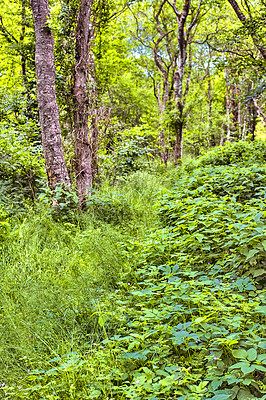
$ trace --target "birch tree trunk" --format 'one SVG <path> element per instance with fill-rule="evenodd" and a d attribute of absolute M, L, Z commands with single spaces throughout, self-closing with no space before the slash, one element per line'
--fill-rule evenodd
<path fill-rule="evenodd" d="M 70 181 L 66 166 L 64 157 L 62 139 L 59 118 L 59 113 L 56 96 L 55 85 L 54 45 L 53 33 L 46 23 L 50 15 L 49 10 L 48 0 L 31 0 L 31 6 L 33 15 L 36 40 L 35 60 L 37 80 L 37 95 L 39 112 L 42 135 L 42 141 L 46 170 L 49 186 L 53 191 L 56 186 L 64 184 L 70 186 Z"/>

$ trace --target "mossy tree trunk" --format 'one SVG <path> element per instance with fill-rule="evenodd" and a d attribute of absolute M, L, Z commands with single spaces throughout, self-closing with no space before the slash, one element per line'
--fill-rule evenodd
<path fill-rule="evenodd" d="M 84 201 L 92 186 L 95 173 L 95 167 L 96 152 L 95 146 L 92 146 L 91 139 L 97 140 L 97 127 L 95 121 L 91 124 L 93 131 L 89 136 L 89 116 L 94 117 L 90 115 L 92 110 L 88 110 L 91 103 L 88 94 L 88 87 L 92 82 L 88 82 L 88 70 L 91 63 L 90 53 L 92 40 L 94 39 L 94 31 L 93 26 L 90 20 L 91 16 L 92 7 L 94 0 L 81 0 L 78 14 L 75 38 L 76 42 L 75 57 L 76 59 L 74 75 L 74 123 L 75 145 L 75 158 L 76 180 L 76 186 L 81 207 L 84 207 Z M 90 81 L 92 80 L 92 75 L 90 74 Z"/>

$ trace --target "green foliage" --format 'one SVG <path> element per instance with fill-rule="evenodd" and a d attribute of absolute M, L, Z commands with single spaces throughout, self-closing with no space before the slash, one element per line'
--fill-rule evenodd
<path fill-rule="evenodd" d="M 146 125 L 133 128 L 129 130 L 124 130 L 115 136 L 107 138 L 106 146 L 101 156 L 102 160 L 101 166 L 109 178 L 116 179 L 116 177 L 124 177 L 128 174 L 139 170 L 151 168 L 151 162 L 154 158 L 157 147 L 156 142 L 156 133 Z"/>
<path fill-rule="evenodd" d="M 130 208 L 131 218 L 122 222 L 115 210 L 114 217 L 120 221 L 105 223 L 101 217 L 101 211 L 96 215 L 90 210 L 83 213 L 75 213 L 74 223 L 62 218 L 55 218 L 53 207 L 49 206 L 50 198 L 46 195 L 40 204 L 35 204 L 35 211 L 28 210 L 28 215 L 22 220 L 8 219 L 5 213 L 1 213 L 0 221 L 1 233 L 5 239 L 0 247 L 0 335 L 1 339 L 0 376 L 0 397 L 16 399 L 64 398 L 96 398 L 98 391 L 97 386 L 98 362 L 102 360 L 101 374 L 108 373 L 108 368 L 105 364 L 106 352 L 101 343 L 106 337 L 103 330 L 107 321 L 112 322 L 113 331 L 124 322 L 124 317 L 119 315 L 112 305 L 112 297 L 117 289 L 117 283 L 125 272 L 131 274 L 132 267 L 126 258 L 123 243 L 132 240 L 133 235 L 143 236 L 156 219 L 155 211 L 151 208 L 154 191 L 163 186 L 163 179 L 143 172 L 138 172 L 129 177 L 126 183 L 112 188 L 106 184 L 96 197 L 106 205 L 106 195 L 110 194 L 108 199 L 117 199 L 119 208 L 120 200 Z M 60 202 L 62 193 L 58 190 L 57 198 L 59 206 L 64 207 Z M 108 312 L 100 308 L 103 301 L 108 307 Z M 101 355 L 95 361 L 92 357 L 96 352 Z M 95 376 L 96 382 L 88 381 Z"/>
<path fill-rule="evenodd" d="M 162 178 L 140 171 L 128 176 L 124 182 L 112 188 L 106 183 L 99 192 L 93 193 L 87 213 L 75 216 L 78 223 L 55 222 L 44 208 L 11 231 L 2 246 L 1 285 L 2 322 L 0 331 L 2 348 L 12 348 L 12 352 L 2 354 L 1 374 L 5 380 L 1 390 L 10 399 L 39 399 L 158 400 L 237 400 L 266 399 L 265 312 L 266 300 L 263 288 L 265 276 L 266 251 L 265 167 L 260 164 L 252 164 L 250 157 L 259 160 L 261 148 L 256 143 L 244 149 L 237 167 L 229 163 L 216 166 L 217 159 L 210 153 L 213 163 L 207 162 L 208 154 L 197 161 L 198 167 L 179 169 Z M 231 145 L 221 150 L 225 160 L 233 159 Z M 174 186 L 168 189 L 165 180 L 174 180 Z M 119 218 L 119 212 L 125 212 L 123 220 Z"/>
<path fill-rule="evenodd" d="M 189 171 L 192 169 L 202 166 L 203 167 L 209 165 L 216 166 L 221 165 L 225 165 L 240 164 L 250 165 L 254 163 L 260 164 L 264 164 L 266 160 L 266 143 L 263 141 L 248 142 L 246 141 L 239 141 L 232 144 L 228 143 L 223 147 L 217 147 L 211 151 L 194 161 L 186 165 L 186 169 Z"/>
<path fill-rule="evenodd" d="M 123 195 L 105 194 L 100 196 L 96 193 L 91 195 L 86 203 L 88 212 L 90 212 L 98 219 L 106 222 L 115 224 L 119 223 L 128 222 L 132 217 L 132 212 L 131 208 L 126 199 Z"/>
<path fill-rule="evenodd" d="M 27 132 L 20 130 L 22 131 L 1 128 L 0 137 L 0 150 L 1 154 L 0 165 L 0 180 L 1 202 L 10 212 L 17 210 L 23 211 L 23 204 L 26 199 L 35 199 L 42 188 L 45 184 L 45 174 L 44 165 L 41 153 L 41 149 L 37 146 L 33 146 L 27 138 Z"/>
<path fill-rule="evenodd" d="M 105 329 L 111 333 L 103 342 L 115 356 L 116 365 L 110 369 L 112 380 L 110 384 L 110 374 L 98 375 L 98 398 L 103 399 L 108 397 L 131 399 L 208 399 L 256 399 L 265 397 L 265 332 L 264 323 L 266 299 L 262 290 L 265 277 L 265 231 L 266 225 L 264 167 L 253 165 L 248 168 L 244 165 L 251 155 L 258 160 L 260 148 L 256 145 L 247 147 L 247 154 L 242 154 L 243 163 L 241 168 L 213 166 L 202 167 L 186 174 L 177 180 L 173 189 L 161 194 L 156 206 L 160 214 L 164 227 L 155 229 L 142 241 L 137 240 L 126 246 L 128 260 L 137 264 L 136 276 L 131 282 L 131 289 L 125 298 L 126 280 L 120 282 L 120 291 L 112 298 L 118 310 L 124 305 L 123 314 L 127 323 L 113 333 L 111 320 L 105 321 Z M 228 147 L 222 150 L 225 159 L 233 159 L 232 149 Z M 249 174 L 253 177 L 262 175 L 262 181 L 259 177 L 251 188 Z M 199 165 L 205 163 L 206 157 L 198 160 Z M 102 388 L 110 387 L 108 395 Z M 236 186 L 239 179 L 242 189 Z M 106 360 L 111 356 L 107 353 Z"/>
<path fill-rule="evenodd" d="M 10 230 L 10 218 L 9 218 L 7 213 L 2 209 L 0 209 L 0 243 L 7 238 L 8 234 Z"/>

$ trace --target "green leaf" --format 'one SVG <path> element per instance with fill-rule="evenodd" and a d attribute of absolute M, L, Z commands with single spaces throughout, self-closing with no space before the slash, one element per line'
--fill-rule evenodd
<path fill-rule="evenodd" d="M 241 367 L 241 371 L 242 371 L 244 375 L 246 375 L 254 371 L 255 370 L 255 366 L 254 364 L 248 367 L 245 366 Z"/>
<path fill-rule="evenodd" d="M 251 392 L 245 389 L 240 389 L 240 390 L 237 395 L 237 399 L 240 400 L 250 400 L 257 399 L 250 393 Z"/>
<path fill-rule="evenodd" d="M 256 369 L 261 371 L 266 372 L 266 368 L 264 366 L 260 365 L 256 365 L 255 369 L 256 367 Z"/>
<path fill-rule="evenodd" d="M 266 240 L 263 240 L 261 243 L 264 248 L 265 252 L 266 250 Z"/>
<path fill-rule="evenodd" d="M 238 368 L 242 370 L 242 368 L 248 368 L 250 364 L 248 363 L 250 362 L 244 361 L 242 362 L 241 362 L 234 364 L 228 368 L 231 369 L 238 369 Z"/>
<path fill-rule="evenodd" d="M 200 234 L 198 234 L 195 235 L 197 239 L 200 243 L 203 241 L 204 237 L 204 235 Z"/>
<path fill-rule="evenodd" d="M 263 363 L 266 362 L 266 353 L 262 354 L 259 354 L 257 358 L 257 360 Z"/>
<path fill-rule="evenodd" d="M 247 354 L 246 350 L 242 349 L 237 349 L 232 351 L 232 355 L 236 358 L 245 359 L 247 358 Z"/>
<path fill-rule="evenodd" d="M 247 358 L 249 361 L 253 361 L 256 360 L 257 356 L 257 351 L 254 349 L 252 348 L 248 350 L 247 353 Z"/>
<path fill-rule="evenodd" d="M 103 327 L 104 326 L 106 321 L 108 318 L 106 315 L 100 315 L 98 319 L 98 323 L 100 327 Z"/>
<path fill-rule="evenodd" d="M 265 269 L 258 269 L 254 271 L 253 276 L 256 277 L 260 276 L 265 274 Z"/>
<path fill-rule="evenodd" d="M 99 398 L 100 394 L 101 396 L 101 391 L 100 391 L 96 389 L 90 392 L 90 398 Z"/>
<path fill-rule="evenodd" d="M 246 256 L 246 261 L 247 261 L 254 257 L 259 251 L 258 249 L 253 249 L 249 251 L 247 257 Z"/>
<path fill-rule="evenodd" d="M 163 376 L 167 377 L 169 374 L 164 371 L 160 369 L 157 369 L 156 372 L 157 375 Z"/>
<path fill-rule="evenodd" d="M 216 395 L 209 400 L 227 400 L 231 398 L 231 395 L 229 394 L 218 394 Z"/>

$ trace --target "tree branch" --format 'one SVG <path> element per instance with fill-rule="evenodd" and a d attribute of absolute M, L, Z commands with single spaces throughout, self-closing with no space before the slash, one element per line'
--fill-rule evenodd
<path fill-rule="evenodd" d="M 187 34 L 186 35 L 188 39 L 190 33 L 192 29 L 195 25 L 197 22 L 199 16 L 201 4 L 202 4 L 202 0 L 200 0 L 198 6 L 196 14 L 193 20 L 189 26 L 187 30 Z"/>
<path fill-rule="evenodd" d="M 3 35 L 9 43 L 14 43 L 14 42 L 18 44 L 19 42 L 7 29 L 4 25 L 3 23 L 2 16 L 1 14 L 0 17 L 0 30 Z"/>

